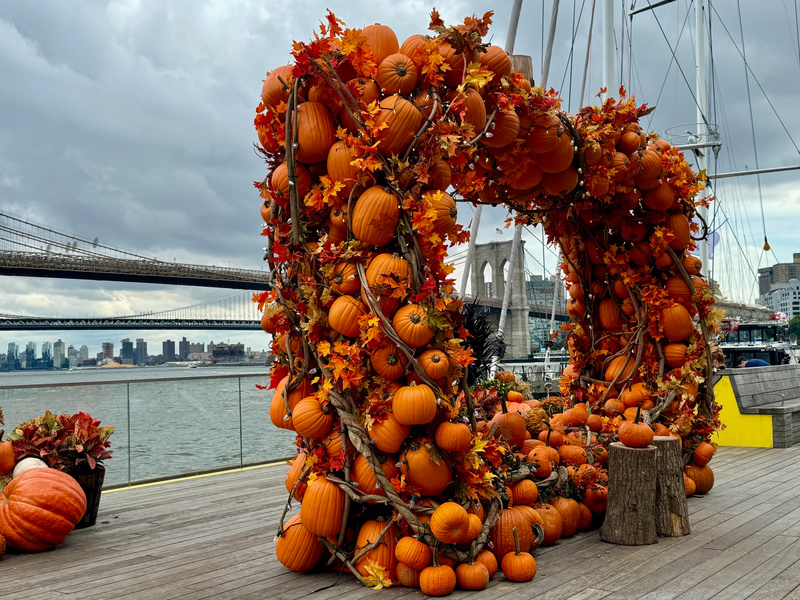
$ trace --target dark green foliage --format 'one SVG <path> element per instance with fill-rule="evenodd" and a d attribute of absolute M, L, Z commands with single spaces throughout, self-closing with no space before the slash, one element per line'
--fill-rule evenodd
<path fill-rule="evenodd" d="M 475 362 L 469 365 L 467 383 L 471 388 L 480 382 L 490 379 L 492 359 L 495 355 L 500 359 L 504 358 L 506 344 L 496 336 L 494 329 L 487 319 L 482 314 L 483 308 L 476 301 L 469 305 L 465 305 L 462 311 L 464 318 L 463 326 L 471 335 L 465 340 L 465 345 L 472 349 Z"/>

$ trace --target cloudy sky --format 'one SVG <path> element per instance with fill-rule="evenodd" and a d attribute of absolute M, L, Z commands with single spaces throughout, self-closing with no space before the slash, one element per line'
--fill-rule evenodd
<path fill-rule="evenodd" d="M 0 211 L 143 255 L 186 262 L 261 269 L 259 200 L 251 182 L 265 177 L 264 167 L 254 152 L 253 116 L 265 72 L 288 62 L 292 39 L 308 39 L 328 7 L 352 28 L 377 22 L 392 25 L 401 41 L 411 34 L 425 32 L 432 3 L 418 0 L 383 4 L 356 0 L 278 2 L 247 0 L 188 1 L 168 0 L 54 1 L 0 3 Z M 759 166 L 799 165 L 800 119 L 795 105 L 800 95 L 800 62 L 796 6 L 789 0 L 742 2 L 742 32 L 735 2 L 715 3 L 712 18 L 715 87 L 708 121 L 718 123 L 724 147 L 708 171 L 752 169 L 756 165 L 741 39 L 753 74 L 749 79 Z M 717 222 L 721 236 L 713 273 L 730 299 L 753 301 L 756 267 L 790 260 L 800 248 L 796 233 L 800 220 L 800 171 L 761 177 L 761 197 L 755 176 L 727 181 L 719 187 Z M 646 130 L 683 132 L 697 127 L 692 93 L 684 78 L 694 85 L 694 20 L 686 0 L 625 20 L 618 1 L 616 40 L 624 83 L 643 102 L 657 105 L 657 112 L 645 122 Z M 43 279 L 3 278 L 0 282 L 0 313 L 73 316 L 130 313 L 176 308 L 220 296 L 221 290 Z M 592 1 L 562 2 L 548 85 L 560 90 L 570 111 L 594 99 L 602 83 L 599 2 L 585 96 L 579 99 Z M 514 52 L 533 56 L 535 80 L 540 81 L 544 30 L 550 18 L 541 1 L 525 1 Z M 505 45 L 511 2 L 452 0 L 437 7 L 447 23 L 460 22 L 465 15 L 495 10 L 492 43 Z M 153 343 L 183 335 L 175 332 L 77 332 L 61 335 L 68 343 L 98 345 L 100 341 L 143 336 Z M 539 242 L 539 231 L 527 232 L 526 268 L 535 274 L 554 269 L 555 256 Z M 506 215 L 499 208 L 484 211 L 479 242 L 511 239 L 512 231 L 496 234 Z M 52 334 L 0 334 L 0 352 L 8 341 L 45 340 Z M 229 336 L 257 348 L 266 346 L 263 336 L 232 331 Z M 763 253 L 762 203 L 767 233 L 773 252 Z M 192 340 L 219 339 L 219 333 L 191 332 Z M 469 223 L 472 209 L 461 204 L 460 221 Z"/>

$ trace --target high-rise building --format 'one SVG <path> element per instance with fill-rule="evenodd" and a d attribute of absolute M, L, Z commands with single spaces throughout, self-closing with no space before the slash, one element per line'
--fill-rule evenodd
<path fill-rule="evenodd" d="M 147 360 L 147 344 L 145 340 L 141 338 L 136 340 L 136 344 L 134 358 L 134 364 L 140 365 L 144 365 Z M 174 347 L 173 349 L 173 355 L 174 353 Z"/>
<path fill-rule="evenodd" d="M 176 357 L 175 354 L 175 342 L 168 339 L 162 343 L 162 354 L 165 361 L 174 361 Z"/>
<path fill-rule="evenodd" d="M 768 294 L 774 284 L 788 283 L 793 279 L 800 279 L 800 253 L 793 253 L 793 263 L 778 263 L 768 267 L 763 267 L 758 270 L 759 276 L 759 293 L 762 298 Z"/>
<path fill-rule="evenodd" d="M 789 283 L 776 283 L 772 284 L 770 291 L 761 297 L 762 302 L 775 312 L 781 312 L 786 314 L 789 320 L 800 314 L 800 280 L 796 279 L 790 279 Z"/>
<path fill-rule="evenodd" d="M 7 359 L 10 363 L 10 361 L 18 359 L 19 348 L 17 344 L 13 342 L 8 343 Z"/>
<path fill-rule="evenodd" d="M 36 367 L 36 344 L 33 342 L 29 342 L 26 344 L 25 357 L 25 362 L 26 368 L 30 369 Z"/>
<path fill-rule="evenodd" d="M 182 360 L 187 360 L 188 356 L 191 351 L 190 348 L 191 344 L 184 336 L 179 342 L 178 357 Z"/>
<path fill-rule="evenodd" d="M 78 352 L 79 358 L 79 363 L 82 364 L 89 360 L 89 351 L 87 345 L 81 345 L 81 346 Z"/>
<path fill-rule="evenodd" d="M 73 345 L 69 345 L 67 349 L 67 357 L 70 369 L 79 365 L 79 354 L 77 349 Z"/>
<path fill-rule="evenodd" d="M 66 359 L 66 355 L 65 344 L 60 338 L 53 345 L 53 363 L 55 368 L 62 368 Z"/>
<path fill-rule="evenodd" d="M 131 342 L 129 338 L 124 338 L 126 339 L 121 340 L 121 347 L 120 358 L 122 364 L 134 364 L 134 349 L 133 342 Z"/>
<path fill-rule="evenodd" d="M 112 359 L 113 361 L 114 355 L 114 344 L 110 342 L 103 342 L 101 348 L 102 346 L 102 358 L 107 359 Z"/>
<path fill-rule="evenodd" d="M 52 358 L 52 344 L 49 342 L 43 342 L 41 350 L 41 357 L 43 361 L 50 361 Z"/>

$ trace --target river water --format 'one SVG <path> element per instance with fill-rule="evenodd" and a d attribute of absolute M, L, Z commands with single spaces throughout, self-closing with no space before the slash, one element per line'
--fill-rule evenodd
<path fill-rule="evenodd" d="M 268 384 L 267 368 L 263 366 L 247 367 L 169 367 L 106 369 L 77 369 L 73 371 L 0 372 L 0 406 L 4 414 L 6 431 L 49 410 L 55 413 L 87 412 L 104 425 L 113 425 L 116 429 L 110 440 L 113 457 L 105 462 L 106 472 L 105 484 L 115 484 L 283 458 L 294 454 L 294 432 L 276 429 L 269 420 L 269 405 L 273 391 L 259 390 L 255 386 Z"/>

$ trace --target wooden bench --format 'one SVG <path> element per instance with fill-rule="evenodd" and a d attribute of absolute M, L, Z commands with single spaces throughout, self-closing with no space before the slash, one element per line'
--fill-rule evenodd
<path fill-rule="evenodd" d="M 790 447 L 800 442 L 800 365 L 781 365 L 777 366 L 725 369 L 717 374 L 729 377 L 740 412 L 744 415 L 751 414 L 770 415 L 772 419 L 773 437 L 773 447 L 780 448 Z"/>

